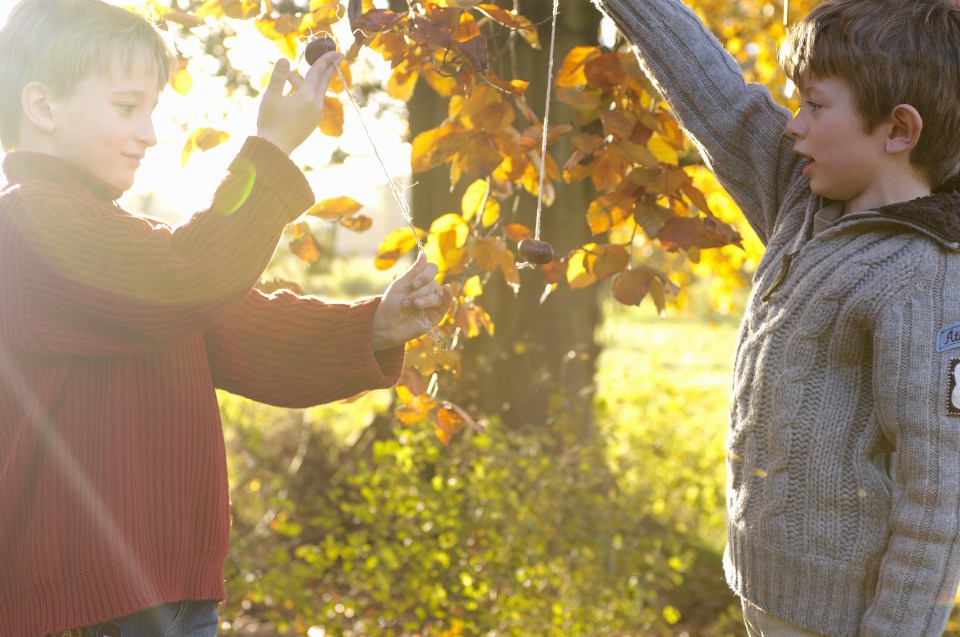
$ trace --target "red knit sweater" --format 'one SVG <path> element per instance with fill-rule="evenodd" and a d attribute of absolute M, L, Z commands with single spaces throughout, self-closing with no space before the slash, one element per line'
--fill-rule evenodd
<path fill-rule="evenodd" d="M 301 172 L 270 143 L 250 137 L 217 192 L 212 207 L 177 228 L 129 214 L 112 202 L 121 194 L 78 167 L 47 155 L 10 153 L 2 164 L 10 184 L 0 197 L 0 637 L 30 637 L 118 617 L 156 604 L 187 599 L 223 599 L 223 566 L 228 547 L 230 515 L 224 444 L 215 387 L 278 406 L 305 407 L 394 384 L 402 367 L 403 347 L 375 354 L 371 346 L 371 320 L 379 298 L 339 305 L 283 292 L 268 297 L 252 289 L 272 255 L 284 226 L 312 204 L 312 194 Z"/>

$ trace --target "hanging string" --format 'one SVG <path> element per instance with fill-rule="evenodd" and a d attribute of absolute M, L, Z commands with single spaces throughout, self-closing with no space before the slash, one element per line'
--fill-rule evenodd
<path fill-rule="evenodd" d="M 357 102 L 348 88 L 347 82 L 338 65 L 336 70 L 346 94 L 356 113 L 361 126 L 380 165 L 394 197 L 399 207 L 403 218 L 410 228 L 420 253 L 424 253 L 425 249 L 413 220 L 405 199 L 398 185 L 392 178 L 386 164 L 381 155 L 365 122 Z M 425 310 L 420 309 L 417 323 L 434 342 L 436 346 L 446 349 L 449 345 L 447 338 L 434 326 L 427 316 Z"/>
<path fill-rule="evenodd" d="M 545 105 L 542 130 L 540 170 L 534 238 L 539 240 L 540 236 L 544 179 L 546 170 L 546 156 L 548 141 L 548 133 L 553 73 L 557 17 L 559 9 L 559 0 L 553 0 L 550 47 L 549 46 L 548 68 Z"/>
<path fill-rule="evenodd" d="M 403 218 L 410 228 L 420 252 L 424 252 L 425 248 L 420 238 L 405 199 L 398 185 L 391 177 L 385 162 L 381 156 L 369 130 L 366 125 L 356 100 L 348 89 L 348 84 L 338 65 L 336 70 L 346 93 L 357 115 L 358 119 L 374 153 L 376 158 L 380 164 L 393 195 L 399 206 Z"/>

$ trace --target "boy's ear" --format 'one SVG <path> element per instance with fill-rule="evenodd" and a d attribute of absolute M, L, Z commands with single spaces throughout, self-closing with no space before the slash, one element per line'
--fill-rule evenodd
<path fill-rule="evenodd" d="M 48 133 L 56 127 L 52 112 L 50 90 L 43 84 L 35 81 L 27 84 L 21 92 L 21 105 L 24 119 L 38 129 Z"/>
<path fill-rule="evenodd" d="M 893 109 L 889 120 L 890 130 L 886 145 L 887 152 L 891 154 L 909 153 L 917 144 L 923 127 L 923 120 L 917 109 L 908 104 L 900 104 Z"/>

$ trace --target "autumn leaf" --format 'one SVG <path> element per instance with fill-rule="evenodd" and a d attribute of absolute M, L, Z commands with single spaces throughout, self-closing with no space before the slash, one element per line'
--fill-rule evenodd
<path fill-rule="evenodd" d="M 336 220 L 343 217 L 351 217 L 363 208 L 363 204 L 348 196 L 341 196 L 323 200 L 316 203 L 309 209 L 307 210 L 306 214 L 327 220 Z"/>
<path fill-rule="evenodd" d="M 479 71 L 486 71 L 489 63 L 488 59 L 487 42 L 485 37 L 480 34 L 465 41 L 459 42 L 456 47 L 468 60 L 473 68 Z"/>
<path fill-rule="evenodd" d="M 679 249 L 700 248 L 714 248 L 732 244 L 742 248 L 741 236 L 734 228 L 711 216 L 701 218 L 675 217 L 666 221 L 655 237 L 667 251 L 675 251 Z"/>
<path fill-rule="evenodd" d="M 617 193 L 610 193 L 597 198 L 588 206 L 587 221 L 591 231 L 594 235 L 609 231 L 612 228 L 617 226 L 631 216 L 636 201 L 633 197 Z"/>
<path fill-rule="evenodd" d="M 411 159 L 411 169 L 414 173 L 427 171 L 436 166 L 451 160 L 454 155 L 461 149 L 460 141 L 463 129 L 448 123 L 439 127 L 425 131 L 416 136 L 412 142 Z"/>
<path fill-rule="evenodd" d="M 647 294 L 650 288 L 650 283 L 655 277 L 654 271 L 644 267 L 640 267 L 627 270 L 619 274 L 614 281 L 612 288 L 614 298 L 622 304 L 634 306 L 638 305 Z"/>
<path fill-rule="evenodd" d="M 343 134 L 344 126 L 344 111 L 343 104 L 337 99 L 331 96 L 324 96 L 324 105 L 319 126 L 320 131 L 325 135 L 333 137 L 339 137 Z"/>
<path fill-rule="evenodd" d="M 595 243 L 589 243 L 573 252 L 569 259 L 567 264 L 566 275 L 567 282 L 571 289 L 580 289 L 591 285 L 597 281 L 597 277 L 593 270 L 593 262 L 596 258 L 596 251 L 599 245 Z"/>
<path fill-rule="evenodd" d="M 516 223 L 512 223 L 505 226 L 505 231 L 508 237 L 514 241 L 518 242 L 524 239 L 532 238 L 534 233 L 530 228 L 524 225 Z"/>
<path fill-rule="evenodd" d="M 396 387 L 397 400 L 401 403 L 394 411 L 394 415 L 401 424 L 408 426 L 422 422 L 428 418 L 435 407 L 435 403 L 433 398 L 426 394 L 414 394 L 404 385 L 401 384 Z"/>
<path fill-rule="evenodd" d="M 500 218 L 500 203 L 488 194 L 489 185 L 487 181 L 478 179 L 468 186 L 461 199 L 461 213 L 464 219 L 468 221 L 479 215 L 482 228 L 488 228 L 494 225 Z"/>
<path fill-rule="evenodd" d="M 289 247 L 292 253 L 307 263 L 312 264 L 319 260 L 323 254 L 323 250 L 311 232 L 308 224 L 301 222 L 293 226 L 294 239 L 289 243 Z"/>
<path fill-rule="evenodd" d="M 229 133 L 219 130 L 207 127 L 203 127 L 192 132 L 186 142 L 181 155 L 181 163 L 183 167 L 187 164 L 192 153 L 197 150 L 206 151 L 224 142 L 229 139 Z"/>
<path fill-rule="evenodd" d="M 171 82 L 171 85 L 174 90 L 181 95 L 187 95 L 192 89 L 193 83 L 191 75 L 186 68 L 179 68 L 175 74 Z"/>
<path fill-rule="evenodd" d="M 477 4 L 476 8 L 493 20 L 517 32 L 533 49 L 538 50 L 541 48 L 537 30 L 532 24 L 530 20 L 523 16 L 500 7 L 496 5 L 483 3 L 484 4 Z"/>
<path fill-rule="evenodd" d="M 405 227 L 393 230 L 385 237 L 378 248 L 375 259 L 375 267 L 380 270 L 386 270 L 393 266 L 397 261 L 401 257 L 417 247 L 417 236 L 422 241 L 425 235 L 422 229 L 416 229 L 417 235 L 414 235 L 412 229 Z"/>
<path fill-rule="evenodd" d="M 572 49 L 565 58 L 556 76 L 555 82 L 558 88 L 575 88 L 587 86 L 588 82 L 585 71 L 585 64 L 601 55 L 601 50 L 595 46 L 580 46 Z"/>
<path fill-rule="evenodd" d="M 630 259 L 629 253 L 624 246 L 618 245 L 609 245 L 607 246 L 601 246 L 595 260 L 592 264 L 593 272 L 598 280 L 602 280 L 622 271 L 629 265 Z"/>
<path fill-rule="evenodd" d="M 373 220 L 366 216 L 362 215 L 358 215 L 353 217 L 338 220 L 338 224 L 354 232 L 361 233 L 369 230 L 372 226 Z"/>

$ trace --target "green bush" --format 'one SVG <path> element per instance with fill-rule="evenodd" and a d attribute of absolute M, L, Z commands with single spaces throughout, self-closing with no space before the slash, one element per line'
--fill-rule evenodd
<path fill-rule="evenodd" d="M 638 344 L 656 345 L 666 324 L 632 325 L 614 320 L 601 337 L 619 344 L 606 350 L 597 379 L 597 436 L 587 443 L 570 438 L 572 414 L 560 412 L 535 435 L 514 433 L 508 423 L 492 420 L 486 433 L 462 432 L 446 447 L 425 427 L 400 428 L 378 414 L 389 412 L 390 392 L 373 392 L 356 402 L 294 412 L 273 409 L 222 395 L 234 492 L 234 542 L 227 570 L 229 601 L 221 616 L 229 625 L 222 634 L 308 633 L 314 635 L 654 636 L 679 634 L 697 624 L 696 635 L 737 634 L 737 618 L 728 619 L 729 596 L 718 573 L 723 514 L 722 434 L 729 376 L 712 368 L 717 356 L 730 358 L 720 343 L 679 374 L 656 371 L 656 356 Z M 714 328 L 727 340 L 733 334 L 730 326 Z M 675 336 L 686 334 L 690 326 L 675 325 Z"/>

